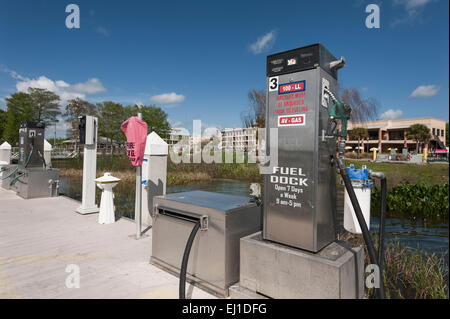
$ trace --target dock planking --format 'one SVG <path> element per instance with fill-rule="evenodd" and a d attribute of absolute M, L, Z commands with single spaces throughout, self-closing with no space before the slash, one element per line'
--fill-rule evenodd
<path fill-rule="evenodd" d="M 97 223 L 98 214 L 80 215 L 74 211 L 81 203 L 66 197 L 42 198 L 25 200 L 15 195 L 13 191 L 5 190 L 0 187 L 0 298 L 101 298 L 178 298 L 178 278 L 149 264 L 151 253 L 151 228 L 140 241 L 135 239 L 135 225 L 131 220 L 121 219 L 114 224 L 102 225 Z M 187 296 L 194 298 L 215 298 L 211 295 L 189 284 L 187 284 Z M 79 269 L 79 288 L 70 288 L 75 269 Z"/>

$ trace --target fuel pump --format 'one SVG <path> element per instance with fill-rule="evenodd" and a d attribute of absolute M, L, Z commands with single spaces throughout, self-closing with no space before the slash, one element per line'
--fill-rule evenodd
<path fill-rule="evenodd" d="M 252 290 L 257 286 L 257 292 L 275 298 L 309 298 L 313 296 L 320 298 L 341 298 L 345 296 L 360 297 L 363 290 L 356 282 L 362 282 L 364 274 L 360 272 L 361 267 L 351 268 L 356 264 L 363 264 L 363 256 L 349 252 L 336 241 L 336 171 L 341 175 L 368 250 L 371 263 L 378 265 L 382 277 L 381 264 L 383 241 L 385 202 L 382 203 L 382 215 L 380 229 L 380 244 L 377 254 L 344 161 L 345 139 L 347 135 L 347 125 L 352 111 L 351 106 L 338 100 L 335 95 L 338 87 L 338 72 L 346 63 L 344 58 L 337 59 L 321 43 L 307 46 L 267 56 L 266 138 L 268 142 L 266 158 L 270 159 L 268 166 L 270 174 L 264 176 L 263 221 L 262 239 L 257 235 L 240 241 L 244 251 L 241 257 L 241 287 Z M 368 177 L 381 179 L 382 191 L 386 195 L 386 179 L 382 173 L 367 171 Z M 254 261 L 263 259 L 272 260 L 270 276 Z M 338 257 L 346 254 L 355 260 L 347 259 L 324 271 Z M 279 151 L 276 163 L 270 158 L 274 147 Z M 378 296 L 385 298 L 382 278 Z M 277 129 L 277 137 L 270 140 L 269 135 L 272 129 Z M 291 260 L 289 267 L 279 260 Z M 343 279 L 342 272 L 352 275 Z M 272 284 L 283 281 L 283 287 Z M 250 272 L 250 265 L 257 269 Z M 319 282 L 311 278 L 322 278 Z M 313 260 L 315 267 L 310 266 Z"/>
<path fill-rule="evenodd" d="M 18 195 L 26 199 L 31 198 L 53 196 L 58 196 L 59 180 L 59 171 L 48 167 L 50 163 L 46 163 L 44 155 L 44 143 L 45 123 L 24 122 L 20 124 L 19 135 L 19 157 L 17 166 L 9 165 L 7 169 L 1 178 L 3 188 L 10 189 L 14 189 Z"/>

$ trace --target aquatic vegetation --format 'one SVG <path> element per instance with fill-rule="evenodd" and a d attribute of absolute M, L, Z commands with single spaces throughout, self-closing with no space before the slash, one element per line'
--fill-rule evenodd
<path fill-rule="evenodd" d="M 434 254 L 429 254 L 423 251 L 403 246 L 397 242 L 386 247 L 385 256 L 385 265 L 384 269 L 387 297 L 391 298 L 424 299 L 449 299 L 448 281 L 449 277 L 448 266 L 445 262 L 445 254 L 438 256 Z"/>
<path fill-rule="evenodd" d="M 393 187 L 388 191 L 387 198 L 387 204 L 388 216 L 401 214 L 410 217 L 433 218 L 448 218 L 449 214 L 449 184 L 437 185 L 432 185 L 424 183 L 411 184 L 407 182 L 404 182 L 399 185 Z M 372 207 L 372 211 L 378 212 L 381 195 L 381 192 L 376 186 L 373 190 L 371 199 Z"/>
<path fill-rule="evenodd" d="M 427 253 L 426 251 L 405 246 L 398 241 L 385 244 L 384 262 L 383 271 L 385 285 L 386 297 L 392 299 L 449 299 L 449 276 L 448 251 L 441 255 Z M 356 245 L 363 245 L 365 250 L 365 264 L 371 264 L 368 255 L 362 236 L 353 234 L 346 232 L 338 234 L 338 239 L 351 242 Z M 371 297 L 373 292 L 370 290 L 366 290 L 366 295 Z M 376 250 L 378 245 L 374 237 Z"/>

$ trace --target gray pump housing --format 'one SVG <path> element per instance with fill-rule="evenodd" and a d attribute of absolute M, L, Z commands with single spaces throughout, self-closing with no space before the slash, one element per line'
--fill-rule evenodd
<path fill-rule="evenodd" d="M 337 59 L 319 44 L 267 56 L 267 88 L 266 119 L 268 150 L 269 154 L 272 148 L 278 146 L 278 162 L 271 159 L 270 166 L 271 173 L 265 176 L 264 212 L 263 223 L 263 239 L 269 240 L 309 251 L 316 252 L 335 240 L 336 188 L 336 169 L 332 162 L 332 158 L 336 150 L 336 138 L 326 135 L 329 116 L 327 103 L 322 101 L 324 84 L 334 93 L 337 89 L 337 74 L 335 68 L 330 67 L 330 63 Z M 270 145 L 270 133 L 272 128 L 278 129 L 277 145 Z"/>
<path fill-rule="evenodd" d="M 18 161 L 19 167 L 25 167 L 31 152 L 31 157 L 28 163 L 27 167 L 42 167 L 44 163 L 44 143 L 45 123 L 27 122 L 20 124 L 19 135 L 19 157 Z"/>

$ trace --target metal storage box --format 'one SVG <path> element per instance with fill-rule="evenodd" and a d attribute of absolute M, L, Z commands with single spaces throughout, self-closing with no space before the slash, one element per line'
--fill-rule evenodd
<path fill-rule="evenodd" d="M 6 179 L 8 186 L 13 177 L 23 174 L 16 182 L 13 186 L 9 186 L 10 189 L 15 190 L 20 197 L 27 199 L 43 197 L 51 197 L 58 196 L 59 180 L 59 169 L 50 169 L 44 170 L 41 168 L 31 168 L 29 169 L 21 169 L 14 175 L 10 178 Z"/>
<path fill-rule="evenodd" d="M 189 219 L 204 218 L 202 228 L 198 232 L 191 249 L 187 271 L 187 279 L 194 282 L 199 286 L 217 295 L 228 296 L 228 287 L 239 281 L 239 266 L 240 262 L 239 245 L 240 238 L 261 230 L 261 207 L 257 206 L 249 197 L 231 195 L 201 191 L 193 191 L 154 197 L 152 236 L 152 252 L 151 263 L 160 267 L 178 276 L 186 243 L 194 224 Z"/>

